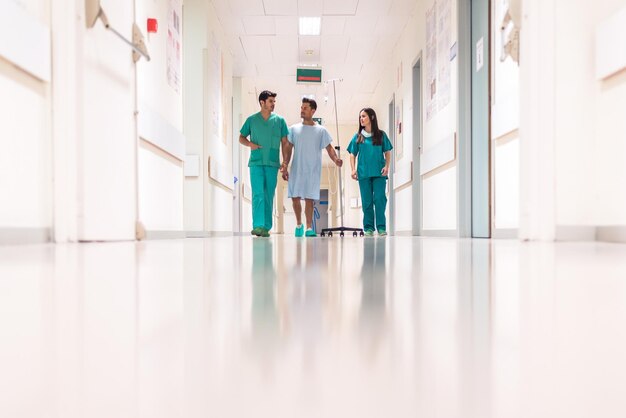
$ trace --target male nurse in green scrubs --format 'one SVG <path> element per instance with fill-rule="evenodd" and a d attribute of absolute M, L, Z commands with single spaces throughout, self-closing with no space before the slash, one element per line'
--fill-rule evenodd
<path fill-rule="evenodd" d="M 252 235 L 263 237 L 268 237 L 273 224 L 273 203 L 277 181 L 278 170 L 281 166 L 279 152 L 280 147 L 288 147 L 288 128 L 284 118 L 274 113 L 276 93 L 265 90 L 259 96 L 260 112 L 249 116 L 240 130 L 240 143 L 251 148 L 249 163 L 252 197 L 252 208 L 253 224 Z"/>

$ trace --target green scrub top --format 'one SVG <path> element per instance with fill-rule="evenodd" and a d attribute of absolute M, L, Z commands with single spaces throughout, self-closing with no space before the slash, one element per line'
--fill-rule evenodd
<path fill-rule="evenodd" d="M 249 137 L 250 141 L 261 146 L 262 148 L 251 151 L 248 166 L 267 166 L 280 167 L 280 160 L 279 151 L 282 138 L 288 135 L 288 128 L 284 119 L 279 115 L 272 113 L 266 121 L 260 112 L 259 112 L 248 117 L 239 133 L 245 137 Z"/>
<path fill-rule="evenodd" d="M 358 158 L 357 161 L 357 174 L 359 179 L 374 177 L 382 177 L 381 172 L 385 165 L 385 160 L 384 153 L 391 150 L 393 147 L 386 133 L 382 131 L 383 137 L 382 145 L 373 145 L 373 137 L 364 137 L 364 143 L 358 143 L 358 133 L 354 135 L 347 149 L 348 152 Z"/>

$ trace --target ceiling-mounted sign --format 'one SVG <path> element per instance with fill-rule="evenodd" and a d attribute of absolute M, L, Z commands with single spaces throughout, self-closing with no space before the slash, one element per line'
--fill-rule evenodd
<path fill-rule="evenodd" d="M 297 72 L 296 76 L 297 80 L 297 83 L 308 83 L 321 84 L 322 80 L 322 68 L 297 68 Z"/>

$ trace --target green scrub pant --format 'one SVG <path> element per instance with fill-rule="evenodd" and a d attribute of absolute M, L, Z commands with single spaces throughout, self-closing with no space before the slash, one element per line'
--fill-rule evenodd
<path fill-rule="evenodd" d="M 386 220 L 385 213 L 387 201 L 386 194 L 386 189 L 387 177 L 370 177 L 368 178 L 358 179 L 361 197 L 363 214 L 363 227 L 365 231 L 369 230 L 373 231 L 376 229 L 379 231 L 386 230 Z"/>
<path fill-rule="evenodd" d="M 250 175 L 252 194 L 252 206 L 253 228 L 261 227 L 270 230 L 273 225 L 273 203 L 277 182 L 278 168 L 270 166 L 250 166 Z"/>

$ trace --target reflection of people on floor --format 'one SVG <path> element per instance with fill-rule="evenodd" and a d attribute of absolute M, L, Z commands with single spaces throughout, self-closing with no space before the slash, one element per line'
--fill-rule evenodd
<path fill-rule="evenodd" d="M 324 299 L 325 269 L 328 257 L 328 245 L 322 245 L 316 240 L 296 240 L 296 252 L 295 263 L 289 275 L 290 334 L 295 339 L 301 348 L 302 366 L 304 370 L 312 370 L 316 368 L 319 343 L 322 339 L 324 314 L 323 310 Z"/>
<path fill-rule="evenodd" d="M 252 259 L 251 282 L 252 293 L 251 320 L 251 336 L 252 340 L 250 348 L 254 357 L 260 357 L 259 365 L 266 371 L 270 371 L 276 357 L 276 349 L 280 334 L 280 327 L 279 314 L 277 309 L 276 274 L 273 261 L 273 240 L 256 240 L 251 241 L 252 247 Z"/>
<path fill-rule="evenodd" d="M 385 328 L 386 324 L 386 283 L 387 279 L 386 270 L 386 240 L 377 238 L 362 240 L 363 250 L 363 263 L 360 278 L 361 276 L 362 293 L 359 320 L 361 334 L 368 342 L 365 346 L 370 354 L 374 354 L 383 338 L 382 335 L 386 332 Z"/>

